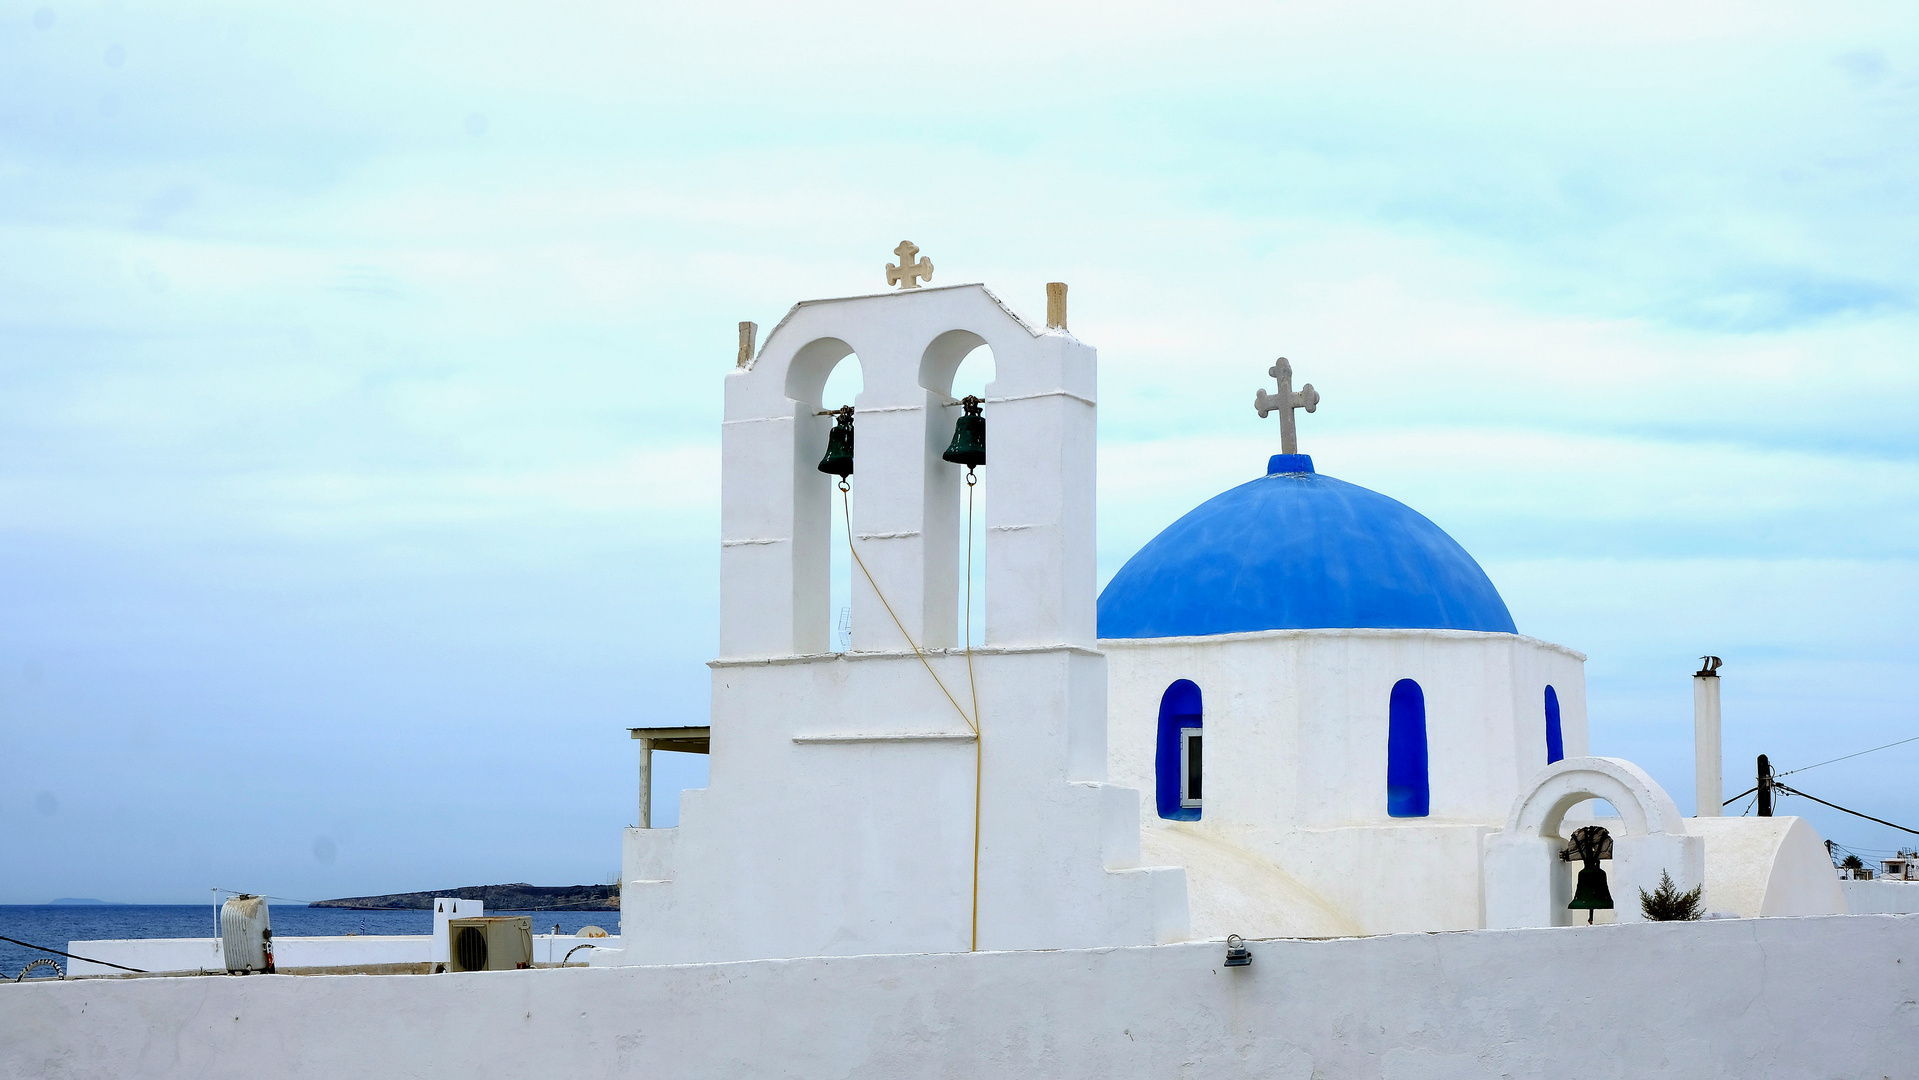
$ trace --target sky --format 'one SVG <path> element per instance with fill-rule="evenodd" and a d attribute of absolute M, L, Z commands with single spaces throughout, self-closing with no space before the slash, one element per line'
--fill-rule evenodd
<path fill-rule="evenodd" d="M 194 903 L 218 886 L 301 900 L 507 881 L 611 881 L 636 806 L 631 726 L 704 723 L 717 629 L 718 419 L 739 320 L 770 328 L 795 300 L 879 291 L 894 244 L 911 237 L 947 283 L 981 281 L 1037 321 L 1048 280 L 1069 282 L 1073 333 L 1099 349 L 1101 582 L 1156 532 L 1207 497 L 1260 473 L 1279 436 L 1249 405 L 1279 354 L 1324 396 L 1299 436 L 1321 471 L 1407 501 L 1476 554 L 1526 633 L 1586 652 L 1593 752 L 1637 760 L 1692 811 L 1691 677 L 1701 653 L 1723 656 L 1727 797 L 1765 752 L 1781 771 L 1918 735 L 1919 300 L 1919 9 L 1905 3 L 1660 3 L 836 4 L 0 3 L 0 838 L 0 904 L 76 897 Z M 1825 799 L 1919 829 L 1919 742 L 1811 770 L 1789 782 Z M 1824 836 L 1872 855 L 1918 837 L 1792 799 Z M 655 820 L 674 821 L 678 789 L 704 784 L 704 760 L 661 756 Z"/>

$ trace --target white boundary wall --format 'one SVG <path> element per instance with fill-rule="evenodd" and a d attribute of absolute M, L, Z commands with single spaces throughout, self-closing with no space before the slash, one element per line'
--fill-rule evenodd
<path fill-rule="evenodd" d="M 1855 914 L 1896 914 L 1919 913 L 1919 883 L 1896 880 L 1846 880 L 1838 882 L 1851 912 Z"/>
<path fill-rule="evenodd" d="M 356 935 L 344 936 L 274 938 L 275 962 L 277 968 L 341 967 L 429 962 L 435 938 L 423 935 Z M 68 942 L 66 952 L 150 972 L 224 970 L 219 938 L 181 938 L 177 939 L 100 939 Z M 586 938 L 569 935 L 534 935 L 534 963 L 560 963 L 576 945 L 593 944 L 596 950 L 582 950 L 574 956 L 574 962 L 588 962 L 591 952 L 622 949 L 620 937 Z M 69 976 L 112 976 L 123 974 L 110 967 L 79 960 L 61 960 Z"/>
<path fill-rule="evenodd" d="M 426 976 L 222 977 L 51 982 L 0 987 L 0 1077 L 529 1076 L 606 1077 L 1259 1077 L 1273 1080 L 1498 1077 L 1907 1077 L 1919 1027 L 1919 916 L 1834 916 L 1255 942 L 1251 967 L 1225 968 L 1216 941 L 1099 950 L 815 958 L 674 967 L 623 967 Z"/>

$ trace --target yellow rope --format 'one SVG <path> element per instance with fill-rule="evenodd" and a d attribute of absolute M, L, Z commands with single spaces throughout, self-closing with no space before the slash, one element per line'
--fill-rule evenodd
<path fill-rule="evenodd" d="M 974 479 L 970 468 L 967 478 L 968 507 L 967 512 L 966 596 L 964 645 L 973 710 L 973 721 L 976 734 L 979 714 L 979 705 L 970 644 L 972 592 L 974 499 Z"/>
<path fill-rule="evenodd" d="M 907 642 L 933 679 L 977 738 L 978 732 L 977 726 L 960 705 L 931 666 L 924 653 L 916 643 L 888 602 L 878 584 L 860 558 L 854 545 L 848 506 L 848 485 L 842 479 L 840 488 L 850 554 L 865 576 Z"/>
<path fill-rule="evenodd" d="M 973 501 L 972 483 L 968 485 L 966 628 L 965 650 L 975 715 L 969 717 L 943 682 L 894 610 L 857 552 L 850 523 L 849 486 L 843 478 L 839 485 L 850 556 L 859 567 L 904 638 L 973 734 L 976 748 L 975 793 L 975 826 L 972 877 L 971 951 L 977 951 L 978 908 L 983 760 L 983 746 L 977 721 L 978 711 L 977 686 L 974 678 L 970 642 Z"/>
<path fill-rule="evenodd" d="M 972 951 L 977 951 L 978 905 L 983 767 L 983 741 L 978 728 L 979 708 L 970 642 L 972 591 L 974 500 L 975 476 L 970 468 L 966 478 L 968 499 L 967 516 L 966 596 L 964 645 L 974 714 L 973 727 L 975 734 L 976 756 L 973 873 Z"/>

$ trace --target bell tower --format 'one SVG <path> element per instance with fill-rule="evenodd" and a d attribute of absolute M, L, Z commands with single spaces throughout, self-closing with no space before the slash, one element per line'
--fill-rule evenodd
<path fill-rule="evenodd" d="M 829 515 L 850 508 L 855 543 L 901 625 L 923 647 L 953 647 L 959 557 L 959 493 L 965 469 L 941 457 L 964 407 L 949 396 L 958 363 L 982 343 L 993 350 L 998 375 L 983 406 L 993 435 L 985 562 L 998 587 L 987 592 L 986 643 L 1095 646 L 1095 351 L 1063 332 L 1034 330 L 980 284 L 797 304 L 769 336 L 758 358 L 728 377 L 722 449 L 722 660 L 826 653 Z M 832 477 L 818 470 L 834 421 L 820 395 L 834 366 L 851 354 L 859 357 L 865 386 L 854 405 L 858 452 L 845 509 L 837 505 Z M 855 574 L 853 652 L 908 646 L 863 576 Z"/>
<path fill-rule="evenodd" d="M 1106 673 L 1095 639 L 1095 351 L 1058 327 L 1034 328 L 982 285 L 920 286 L 932 263 L 921 257 L 908 275 L 889 267 L 899 292 L 798 303 L 726 380 L 722 440 L 721 643 L 712 673 L 711 786 L 683 794 L 680 828 L 627 830 L 622 920 L 629 964 L 890 952 L 1084 947 L 1176 941 L 1187 933 L 1184 871 L 1139 866 L 1139 793 L 1106 783 Z M 958 364 L 981 344 L 992 349 L 996 373 L 983 402 L 986 590 L 983 646 L 969 650 L 957 638 L 964 465 L 942 459 L 966 406 L 950 397 Z M 854 464 L 844 493 L 819 466 L 836 420 L 820 396 L 833 365 L 856 354 L 865 384 L 853 408 Z M 852 644 L 846 653 L 829 652 L 828 572 L 832 514 L 846 514 L 854 555 Z"/>

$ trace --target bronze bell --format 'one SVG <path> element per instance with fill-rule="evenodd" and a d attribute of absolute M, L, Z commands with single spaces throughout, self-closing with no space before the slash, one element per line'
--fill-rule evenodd
<path fill-rule="evenodd" d="M 853 424 L 854 410 L 852 406 L 845 406 L 835 411 L 835 426 L 829 431 L 826 453 L 817 466 L 819 471 L 840 477 L 842 480 L 854 472 L 854 431 Z"/>
<path fill-rule="evenodd" d="M 1586 866 L 1579 871 L 1575 894 L 1568 906 L 1572 910 L 1609 910 L 1615 908 L 1609 889 L 1605 871 L 1597 866 Z"/>
<path fill-rule="evenodd" d="M 942 456 L 943 460 L 966 466 L 970 470 L 985 463 L 985 422 L 981 409 L 983 399 L 970 395 L 960 401 L 964 411 L 957 421 L 954 436 L 949 446 Z"/>
<path fill-rule="evenodd" d="M 1588 910 L 1590 923 L 1592 910 L 1613 910 L 1614 902 L 1610 893 L 1605 872 L 1599 865 L 1600 860 L 1612 854 L 1611 836 L 1603 827 L 1587 826 L 1574 831 L 1569 845 L 1562 857 L 1578 857 L 1584 865 L 1577 877 L 1575 894 L 1568 906 L 1568 910 Z"/>

